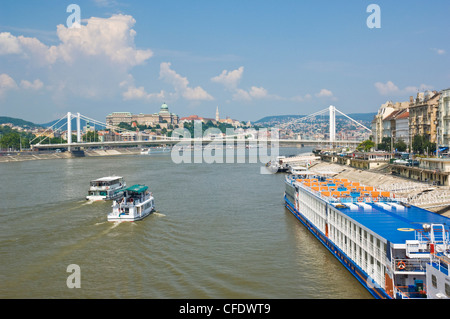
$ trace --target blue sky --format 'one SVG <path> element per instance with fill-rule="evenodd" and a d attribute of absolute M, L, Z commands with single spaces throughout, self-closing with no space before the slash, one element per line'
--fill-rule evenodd
<path fill-rule="evenodd" d="M 168 104 L 171 111 L 182 117 L 194 114 L 213 118 L 218 105 L 221 117 L 255 121 L 267 115 L 308 114 L 327 108 L 331 104 L 346 113 L 375 112 L 385 101 L 404 101 L 419 91 L 450 88 L 450 49 L 448 40 L 450 27 L 450 4 L 447 0 L 415 1 L 364 1 L 360 0 L 328 1 L 197 0 L 143 1 L 103 0 L 68 1 L 54 0 L 0 1 L 0 115 L 22 118 L 37 123 L 44 123 L 61 117 L 70 110 L 103 121 L 109 112 L 126 111 L 134 113 L 156 113 L 163 102 Z M 381 28 L 369 29 L 366 22 L 371 13 L 366 12 L 367 6 L 373 3 L 379 5 L 381 12 Z M 65 10 L 72 2 L 81 8 L 81 28 L 69 28 L 65 22 L 72 13 Z"/>

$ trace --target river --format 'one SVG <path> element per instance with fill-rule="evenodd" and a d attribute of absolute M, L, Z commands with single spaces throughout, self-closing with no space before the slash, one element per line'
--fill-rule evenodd
<path fill-rule="evenodd" d="M 281 299 L 372 299 L 370 295 L 358 282 L 302 225 L 283 205 L 284 174 L 261 174 L 262 163 L 219 164 L 193 163 L 175 164 L 170 155 L 139 156 L 93 157 L 0 163 L 0 219 L 0 298 L 88 298 L 217 299 L 266 298 Z M 147 184 L 155 197 L 157 211 L 142 221 L 131 223 L 108 223 L 106 217 L 111 208 L 111 202 L 89 202 L 85 200 L 90 180 L 114 174 L 124 177 L 128 185 Z M 68 289 L 68 265 L 79 265 L 81 288 Z M 292 155 L 311 151 L 311 148 L 281 148 L 281 154 Z"/>

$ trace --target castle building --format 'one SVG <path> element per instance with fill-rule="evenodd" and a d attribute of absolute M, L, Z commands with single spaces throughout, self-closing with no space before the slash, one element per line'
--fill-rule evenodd
<path fill-rule="evenodd" d="M 145 114 L 141 113 L 135 115 L 128 112 L 116 112 L 109 114 L 106 118 L 106 124 L 111 125 L 117 126 L 121 123 L 125 123 L 131 125 L 135 123 L 138 125 L 152 126 L 159 125 L 162 127 L 167 127 L 170 125 L 174 126 L 179 124 L 179 119 L 178 115 L 170 112 L 167 104 L 163 103 L 160 108 L 160 111 L 152 114 Z"/>

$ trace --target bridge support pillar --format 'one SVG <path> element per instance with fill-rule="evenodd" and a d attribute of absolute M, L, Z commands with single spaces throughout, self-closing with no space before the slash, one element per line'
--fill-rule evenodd
<path fill-rule="evenodd" d="M 72 128 L 71 123 L 72 117 L 71 112 L 68 112 L 67 115 L 67 135 L 68 151 L 71 151 L 72 137 Z"/>
<path fill-rule="evenodd" d="M 335 120 L 336 110 L 334 106 L 330 105 L 329 110 L 330 120 L 329 124 L 329 128 L 330 132 L 329 131 L 330 139 L 330 147 L 333 148 L 336 138 L 336 124 Z"/>
<path fill-rule="evenodd" d="M 77 113 L 77 143 L 80 143 L 81 141 L 81 135 L 80 120 L 80 113 Z"/>

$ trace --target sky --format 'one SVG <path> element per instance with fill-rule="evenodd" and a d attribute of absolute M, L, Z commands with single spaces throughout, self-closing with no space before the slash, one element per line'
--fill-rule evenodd
<path fill-rule="evenodd" d="M 214 118 L 218 106 L 221 118 L 228 117 L 242 121 L 256 121 L 268 115 L 308 115 L 333 105 L 345 114 L 376 112 L 385 101 L 408 101 L 409 97 L 425 90 L 442 90 L 450 87 L 450 2 L 446 0 L 347 1 L 317 0 L 136 0 L 132 1 L 118 0 L 1 0 L 0 5 L 0 115 L 20 118 L 39 124 L 62 118 L 67 112 L 79 113 L 103 122 L 108 114 L 113 112 L 150 113 L 158 112 L 162 103 L 167 103 L 170 111 L 182 117 L 193 115 Z M 378 9 L 367 10 L 370 4 L 376 4 Z M 72 4 L 78 5 L 79 11 L 71 8 Z"/>

